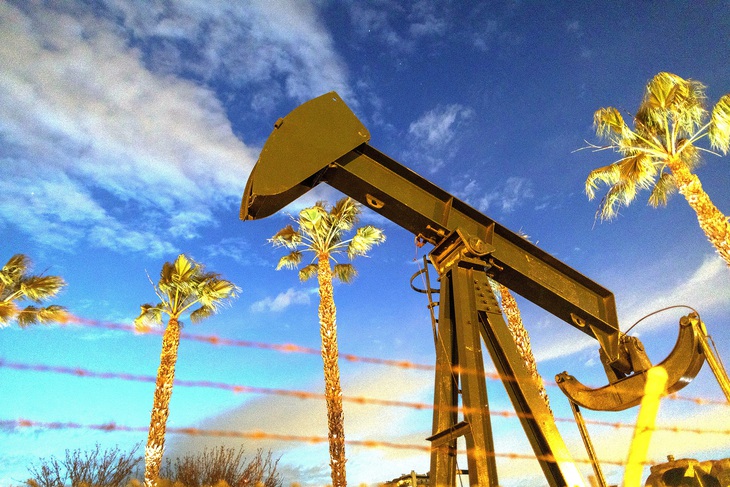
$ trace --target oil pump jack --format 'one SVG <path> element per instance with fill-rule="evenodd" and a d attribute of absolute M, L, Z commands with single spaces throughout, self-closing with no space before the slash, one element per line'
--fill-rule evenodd
<path fill-rule="evenodd" d="M 430 485 L 454 487 L 456 476 L 456 446 L 458 437 L 465 436 L 470 486 L 498 486 L 498 481 L 482 354 L 482 340 L 499 374 L 550 487 L 580 486 L 585 485 L 557 428 L 552 415 L 522 359 L 507 326 L 489 280 L 497 281 L 598 341 L 600 357 L 608 380 L 607 386 L 592 389 L 565 372 L 557 376 L 557 382 L 577 412 L 579 406 L 594 410 L 618 411 L 640 404 L 648 370 L 652 366 L 639 339 L 620 332 L 613 293 L 513 232 L 438 187 L 371 146 L 369 131 L 334 91 L 304 103 L 276 123 L 247 182 L 240 212 L 241 220 L 258 219 L 272 215 L 319 184 L 326 183 L 416 235 L 417 241 L 434 245 L 428 257 L 439 277 L 438 319 L 434 319 L 436 346 L 433 428 L 431 443 Z M 695 313 L 680 319 L 677 344 L 661 365 L 668 373 L 666 393 L 676 392 L 688 384 L 698 373 L 706 358 L 710 362 L 704 328 Z"/>

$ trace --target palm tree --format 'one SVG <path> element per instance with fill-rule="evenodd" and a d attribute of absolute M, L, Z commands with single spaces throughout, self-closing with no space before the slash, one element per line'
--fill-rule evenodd
<path fill-rule="evenodd" d="M 507 319 L 508 328 L 517 346 L 518 351 L 540 394 L 549 410 L 551 410 L 548 397 L 543 380 L 538 371 L 535 358 L 531 348 L 530 336 L 523 324 L 520 310 L 514 297 L 509 289 L 505 286 L 490 280 L 490 284 L 499 292 L 502 309 Z"/>
<path fill-rule="evenodd" d="M 593 199 L 599 183 L 605 183 L 609 188 L 600 205 L 599 212 L 601 219 L 610 219 L 616 215 L 620 207 L 631 203 L 640 189 L 651 189 L 649 202 L 653 207 L 666 205 L 668 195 L 677 190 L 683 195 L 697 215 L 700 226 L 723 259 L 730 265 L 730 224 L 727 217 L 715 206 L 702 188 L 699 178 L 692 171 L 698 164 L 702 152 L 713 152 L 696 144 L 706 136 L 712 148 L 726 155 L 730 147 L 730 93 L 723 95 L 710 113 L 704 106 L 705 87 L 697 81 L 684 79 L 671 73 L 661 72 L 648 82 L 644 97 L 634 118 L 634 129 L 627 126 L 617 108 L 602 108 L 595 112 L 594 119 L 597 135 L 609 142 L 603 146 L 589 144 L 591 148 L 598 150 L 612 149 L 620 153 L 622 158 L 609 165 L 592 171 L 587 178 L 585 190 L 589 198 Z"/>
<path fill-rule="evenodd" d="M 318 279 L 320 301 L 318 313 L 319 317 L 327 406 L 331 475 L 333 487 L 342 487 L 346 485 L 345 465 L 344 422 L 338 361 L 338 352 L 335 303 L 333 297 L 333 277 L 347 284 L 357 274 L 351 263 L 337 263 L 336 257 L 344 253 L 350 260 L 357 256 L 364 256 L 373 246 L 386 240 L 382 230 L 369 225 L 358 228 L 351 238 L 344 240 L 344 234 L 352 230 L 359 218 L 360 206 L 349 197 L 344 197 L 328 210 L 323 202 L 318 202 L 314 206 L 301 211 L 297 220 L 298 229 L 288 225 L 271 238 L 270 242 L 276 247 L 285 247 L 292 251 L 280 259 L 276 269 L 286 268 L 295 269 L 302 262 L 303 252 L 312 252 L 312 261 L 299 270 L 299 279 L 304 282 L 316 275 Z M 334 268 L 329 261 L 334 261 Z"/>
<path fill-rule="evenodd" d="M 167 262 L 163 265 L 158 284 L 153 286 L 160 301 L 157 305 L 147 304 L 142 305 L 139 317 L 135 319 L 135 325 L 139 331 L 147 331 L 150 325 L 162 323 L 162 314 L 168 315 L 168 322 L 163 335 L 162 348 L 154 395 L 150 426 L 145 454 L 145 487 L 154 487 L 158 479 L 164 447 L 166 424 L 169 414 L 169 404 L 171 399 L 181 328 L 180 318 L 188 312 L 192 323 L 199 322 L 215 313 L 223 303 L 234 297 L 239 290 L 234 284 L 221 278 L 219 274 L 205 272 L 203 266 L 181 254 L 177 258 L 174 263 Z"/>
<path fill-rule="evenodd" d="M 54 297 L 66 284 L 62 278 L 57 276 L 29 275 L 31 267 L 31 260 L 23 254 L 17 254 L 12 256 L 0 271 L 0 327 L 8 326 L 12 321 L 16 321 L 21 328 L 37 323 L 64 322 L 68 317 L 65 307 L 54 305 L 40 307 L 29 305 L 22 309 L 18 306 L 17 301 L 29 300 L 38 304 L 47 299 Z"/>

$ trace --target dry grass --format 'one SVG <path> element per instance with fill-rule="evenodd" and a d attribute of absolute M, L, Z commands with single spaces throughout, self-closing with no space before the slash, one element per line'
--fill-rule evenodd
<path fill-rule="evenodd" d="M 72 487 L 80 487 L 85 486 L 124 487 L 140 465 L 142 457 L 138 453 L 139 445 L 135 446 L 130 452 L 124 453 L 118 447 L 102 450 L 98 443 L 92 451 L 66 450 L 64 458 L 60 460 L 54 457 L 46 460 L 41 459 L 39 465 L 33 464 L 29 467 L 30 478 L 25 482 L 28 487 L 65 487 L 69 482 Z"/>
<path fill-rule="evenodd" d="M 282 487 L 283 482 L 277 468 L 279 459 L 274 459 L 271 452 L 265 453 L 259 449 L 251 460 L 244 456 L 245 452 L 242 447 L 238 450 L 221 446 L 210 450 L 166 460 L 161 470 L 161 477 L 157 487 Z M 139 452 L 140 446 L 136 446 L 128 453 L 122 452 L 118 447 L 102 450 L 98 443 L 92 451 L 66 450 L 64 459 L 53 457 L 42 459 L 29 467 L 30 478 L 24 483 L 28 487 L 130 487 L 140 487 L 144 484 L 137 477 L 141 478 L 143 471 L 143 458 Z"/>
<path fill-rule="evenodd" d="M 259 449 L 250 461 L 244 455 L 245 451 L 242 447 L 237 450 L 221 446 L 210 450 L 206 449 L 202 453 L 184 455 L 173 460 L 167 459 L 161 471 L 161 478 L 167 479 L 173 483 L 179 483 L 186 487 L 201 487 L 214 486 L 222 481 L 231 487 L 253 487 L 259 485 L 263 487 L 281 487 L 283 482 L 277 471 L 278 459 L 273 459 L 271 452 L 265 453 Z"/>

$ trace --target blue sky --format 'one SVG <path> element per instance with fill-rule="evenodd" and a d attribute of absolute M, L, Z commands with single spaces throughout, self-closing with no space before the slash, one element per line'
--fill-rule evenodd
<path fill-rule="evenodd" d="M 0 1 L 0 233 L 2 261 L 19 252 L 32 256 L 38 272 L 62 275 L 69 284 L 56 301 L 85 319 L 129 325 L 142 304 L 155 298 L 146 274 L 155 279 L 163 262 L 183 251 L 241 286 L 242 295 L 216 317 L 184 331 L 252 341 L 318 347 L 317 296 L 313 283 L 299 284 L 295 273 L 273 270 L 281 253 L 265 241 L 289 221 L 285 212 L 260 221 L 239 222 L 238 209 L 247 177 L 275 121 L 306 100 L 335 89 L 372 133 L 371 144 L 509 228 L 527 233 L 538 246 L 615 292 L 622 329 L 664 305 L 685 304 L 698 308 L 727 364 L 730 340 L 724 332 L 730 307 L 730 275 L 697 226 L 695 215 L 678 194 L 661 210 L 645 206 L 645 195 L 610 224 L 595 222 L 596 202 L 588 202 L 582 187 L 589 170 L 612 161 L 613 154 L 575 150 L 594 140 L 591 115 L 603 105 L 635 111 L 647 80 L 662 70 L 704 82 L 710 104 L 730 90 L 730 2 L 522 2 L 254 1 L 240 2 L 119 0 L 31 2 Z M 361 275 L 352 285 L 335 287 L 341 351 L 365 356 L 433 363 L 433 344 L 425 298 L 411 291 L 408 282 L 422 256 L 406 231 L 366 210 L 362 220 L 382 226 L 389 240 L 355 263 Z M 14 370 L 0 367 L 0 420 L 62 421 L 142 427 L 148 425 L 153 384 Z M 155 375 L 161 338 L 95 327 L 1 329 L 0 357 L 9 362 L 83 368 L 100 372 Z M 169 426 L 326 436 L 323 402 L 178 386 L 173 396 Z M 320 392 L 323 386 L 320 359 L 311 355 L 182 341 L 177 378 Z M 565 369 L 587 384 L 605 384 L 595 342 L 527 302 L 519 300 L 541 373 L 548 381 Z M 99 443 L 126 448 L 145 439 L 145 434 L 26 428 L 0 431 L 0 485 L 22 481 L 32 460 Z M 427 445 L 431 422 L 429 411 L 345 403 L 347 438 Z M 341 365 L 344 394 L 430 403 L 433 380 L 429 372 L 347 362 Z M 347 479 L 353 484 L 382 482 L 406 472 L 428 470 L 427 452 L 350 446 Z M 272 448 L 287 481 L 323 486 L 328 480 L 326 445 L 246 440 L 246 449 Z M 649 455 L 660 461 L 667 455 L 705 459 L 729 456 L 730 438 L 721 434 L 658 433 Z M 725 407 L 666 400 L 658 423 L 708 429 L 723 428 Z M 635 328 L 656 363 L 669 354 L 682 310 L 656 315 Z M 728 157 L 707 156 L 698 173 L 708 194 L 723 212 L 730 213 Z M 601 459 L 624 460 L 632 431 L 589 425 Z M 499 461 L 501 486 L 535 485 L 542 481 L 536 461 Z M 531 453 L 515 418 L 493 418 L 499 452 Z M 706 368 L 681 394 L 717 400 L 723 396 Z M 168 455 L 219 442 L 171 434 Z M 290 214 L 322 197 L 334 202 L 341 194 L 321 187 L 286 209 Z M 574 423 L 558 423 L 574 456 L 585 458 Z M 620 414 L 585 412 L 588 419 L 634 423 L 636 408 Z M 488 383 L 492 409 L 511 409 L 500 383 Z M 567 401 L 556 387 L 548 389 L 556 417 L 570 417 Z M 606 466 L 611 482 L 621 480 L 620 468 Z"/>

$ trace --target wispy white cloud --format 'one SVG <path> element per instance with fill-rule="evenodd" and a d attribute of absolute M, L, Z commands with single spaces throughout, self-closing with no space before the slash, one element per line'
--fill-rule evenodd
<path fill-rule="evenodd" d="M 502 214 L 511 213 L 534 197 L 533 185 L 531 180 L 521 177 L 511 176 L 501 183 L 486 190 L 479 181 L 471 175 L 465 175 L 456 178 L 451 185 L 451 193 L 458 198 L 473 206 L 482 212 L 491 213 L 498 211 Z"/>
<path fill-rule="evenodd" d="M 409 133 L 430 146 L 442 146 L 450 142 L 454 137 L 454 131 L 453 127 L 459 115 L 466 118 L 471 112 L 460 105 L 456 104 L 452 104 L 444 107 L 438 107 L 424 114 L 417 120 L 410 124 L 409 129 Z"/>
<path fill-rule="evenodd" d="M 345 64 L 336 53 L 331 36 L 320 19 L 314 2 L 289 0 L 271 2 L 260 0 L 245 2 L 212 2 L 204 0 L 183 0 L 172 3 L 157 1 L 140 4 L 117 0 L 109 0 L 105 3 L 124 19 L 125 26 L 132 30 L 135 37 L 149 41 L 149 55 L 151 69 L 175 73 L 186 72 L 206 81 L 220 79 L 237 86 L 247 85 L 252 91 L 251 102 L 260 108 L 266 108 L 285 96 L 301 102 L 333 89 L 345 97 L 350 95 Z"/>
<path fill-rule="evenodd" d="M 619 321 L 625 329 L 647 314 L 665 307 L 683 303 L 690 303 L 701 312 L 711 313 L 730 306 L 730 288 L 727 284 L 727 267 L 721 259 L 714 255 L 708 255 L 698 268 L 687 278 L 679 282 L 667 282 L 661 287 L 637 296 L 635 292 L 618 293 L 629 297 L 633 295 L 633 299 L 618 302 Z M 569 342 L 551 341 L 536 351 L 536 359 L 540 361 L 569 356 L 590 349 L 597 349 L 596 341 L 585 336 L 575 336 Z M 648 320 L 642 323 L 640 330 L 643 333 L 663 328 L 678 327 L 677 322 L 672 320 Z"/>
<path fill-rule="evenodd" d="M 519 177 L 509 177 L 501 188 L 487 193 L 479 199 L 477 206 L 479 210 L 485 212 L 495 206 L 504 213 L 509 213 L 513 211 L 527 200 L 534 197 L 531 180 Z"/>
<path fill-rule="evenodd" d="M 280 293 L 275 297 L 267 297 L 252 304 L 250 308 L 252 312 L 263 312 L 267 311 L 276 312 L 282 311 L 287 308 L 293 305 L 306 305 L 310 304 L 310 298 L 311 292 L 298 290 L 290 287 L 287 291 Z"/>
<path fill-rule="evenodd" d="M 260 2 L 230 3 L 189 0 L 172 5 L 162 2 L 127 2 L 108 0 L 100 10 L 73 3 L 59 7 L 31 3 L 20 9 L 6 2 L 0 3 L 0 62 L 4 67 L 0 88 L 0 136 L 4 141 L 0 154 L 5 176 L 0 183 L 0 225 L 10 225 L 37 241 L 56 248 L 71 248 L 80 241 L 120 251 L 136 251 L 158 256 L 175 252 L 176 241 L 197 238 L 201 228 L 215 224 L 214 212 L 240 198 L 246 178 L 256 159 L 256 150 L 235 137 L 225 109 L 207 82 L 224 78 L 255 98 L 259 107 L 273 107 L 278 96 L 302 100 L 333 88 L 347 93 L 346 72 L 313 5 L 305 2 Z"/>
<path fill-rule="evenodd" d="M 669 306 L 680 304 L 688 304 L 697 309 L 700 313 L 704 312 L 710 313 L 730 306 L 730 290 L 727 264 L 715 254 L 708 254 L 697 269 L 686 277 L 681 275 L 673 282 L 664 283 L 665 289 L 658 289 L 647 296 L 638 296 L 634 293 L 628 292 L 620 293 L 630 299 L 620 303 L 618 309 L 620 321 L 630 326 L 648 313 Z M 667 325 L 661 320 L 648 320 L 641 323 L 640 331 L 644 333 Z"/>
<path fill-rule="evenodd" d="M 571 37 L 580 42 L 584 42 L 584 30 L 583 26 L 580 21 L 576 20 L 571 21 L 566 21 L 565 24 L 566 31 Z M 584 59 L 588 59 L 592 57 L 593 51 L 584 44 L 579 44 L 579 49 L 580 57 Z"/>
<path fill-rule="evenodd" d="M 430 172 L 435 172 L 451 159 L 457 148 L 456 137 L 464 123 L 474 115 L 473 110 L 457 103 L 445 106 L 439 106 L 425 113 L 421 117 L 410 124 L 408 131 L 411 138 L 411 148 L 406 157 L 413 159 L 416 163 L 428 166 Z"/>
<path fill-rule="evenodd" d="M 503 55 L 508 52 L 513 52 L 515 47 L 522 45 L 525 41 L 524 35 L 519 30 L 514 28 L 516 15 L 525 6 L 518 2 L 507 2 L 496 6 L 492 4 L 484 4 L 476 5 L 471 13 L 472 18 L 476 19 L 476 28 L 467 33 L 474 47 L 480 51 L 496 53 Z"/>
<path fill-rule="evenodd" d="M 442 2 L 434 2 L 430 0 L 421 0 L 414 2 L 406 3 L 390 2 L 353 2 L 350 7 L 350 16 L 352 27 L 355 33 L 373 43 L 387 45 L 388 52 L 396 56 L 411 52 L 415 49 L 433 40 L 443 36 L 447 31 L 449 24 L 448 6 Z"/>
<path fill-rule="evenodd" d="M 444 7 L 440 2 L 433 2 L 429 0 L 421 0 L 411 4 L 411 11 L 408 17 L 410 21 L 409 30 L 410 34 L 415 37 L 421 37 L 440 36 L 444 35 L 448 26 L 447 16 L 443 12 L 439 11 L 439 7 Z"/>
<path fill-rule="evenodd" d="M 217 242 L 206 246 L 205 245 L 204 249 L 208 257 L 212 259 L 221 257 L 230 259 L 242 265 L 269 265 L 261 256 L 259 252 L 252 251 L 251 246 L 244 238 L 225 238 Z"/>

